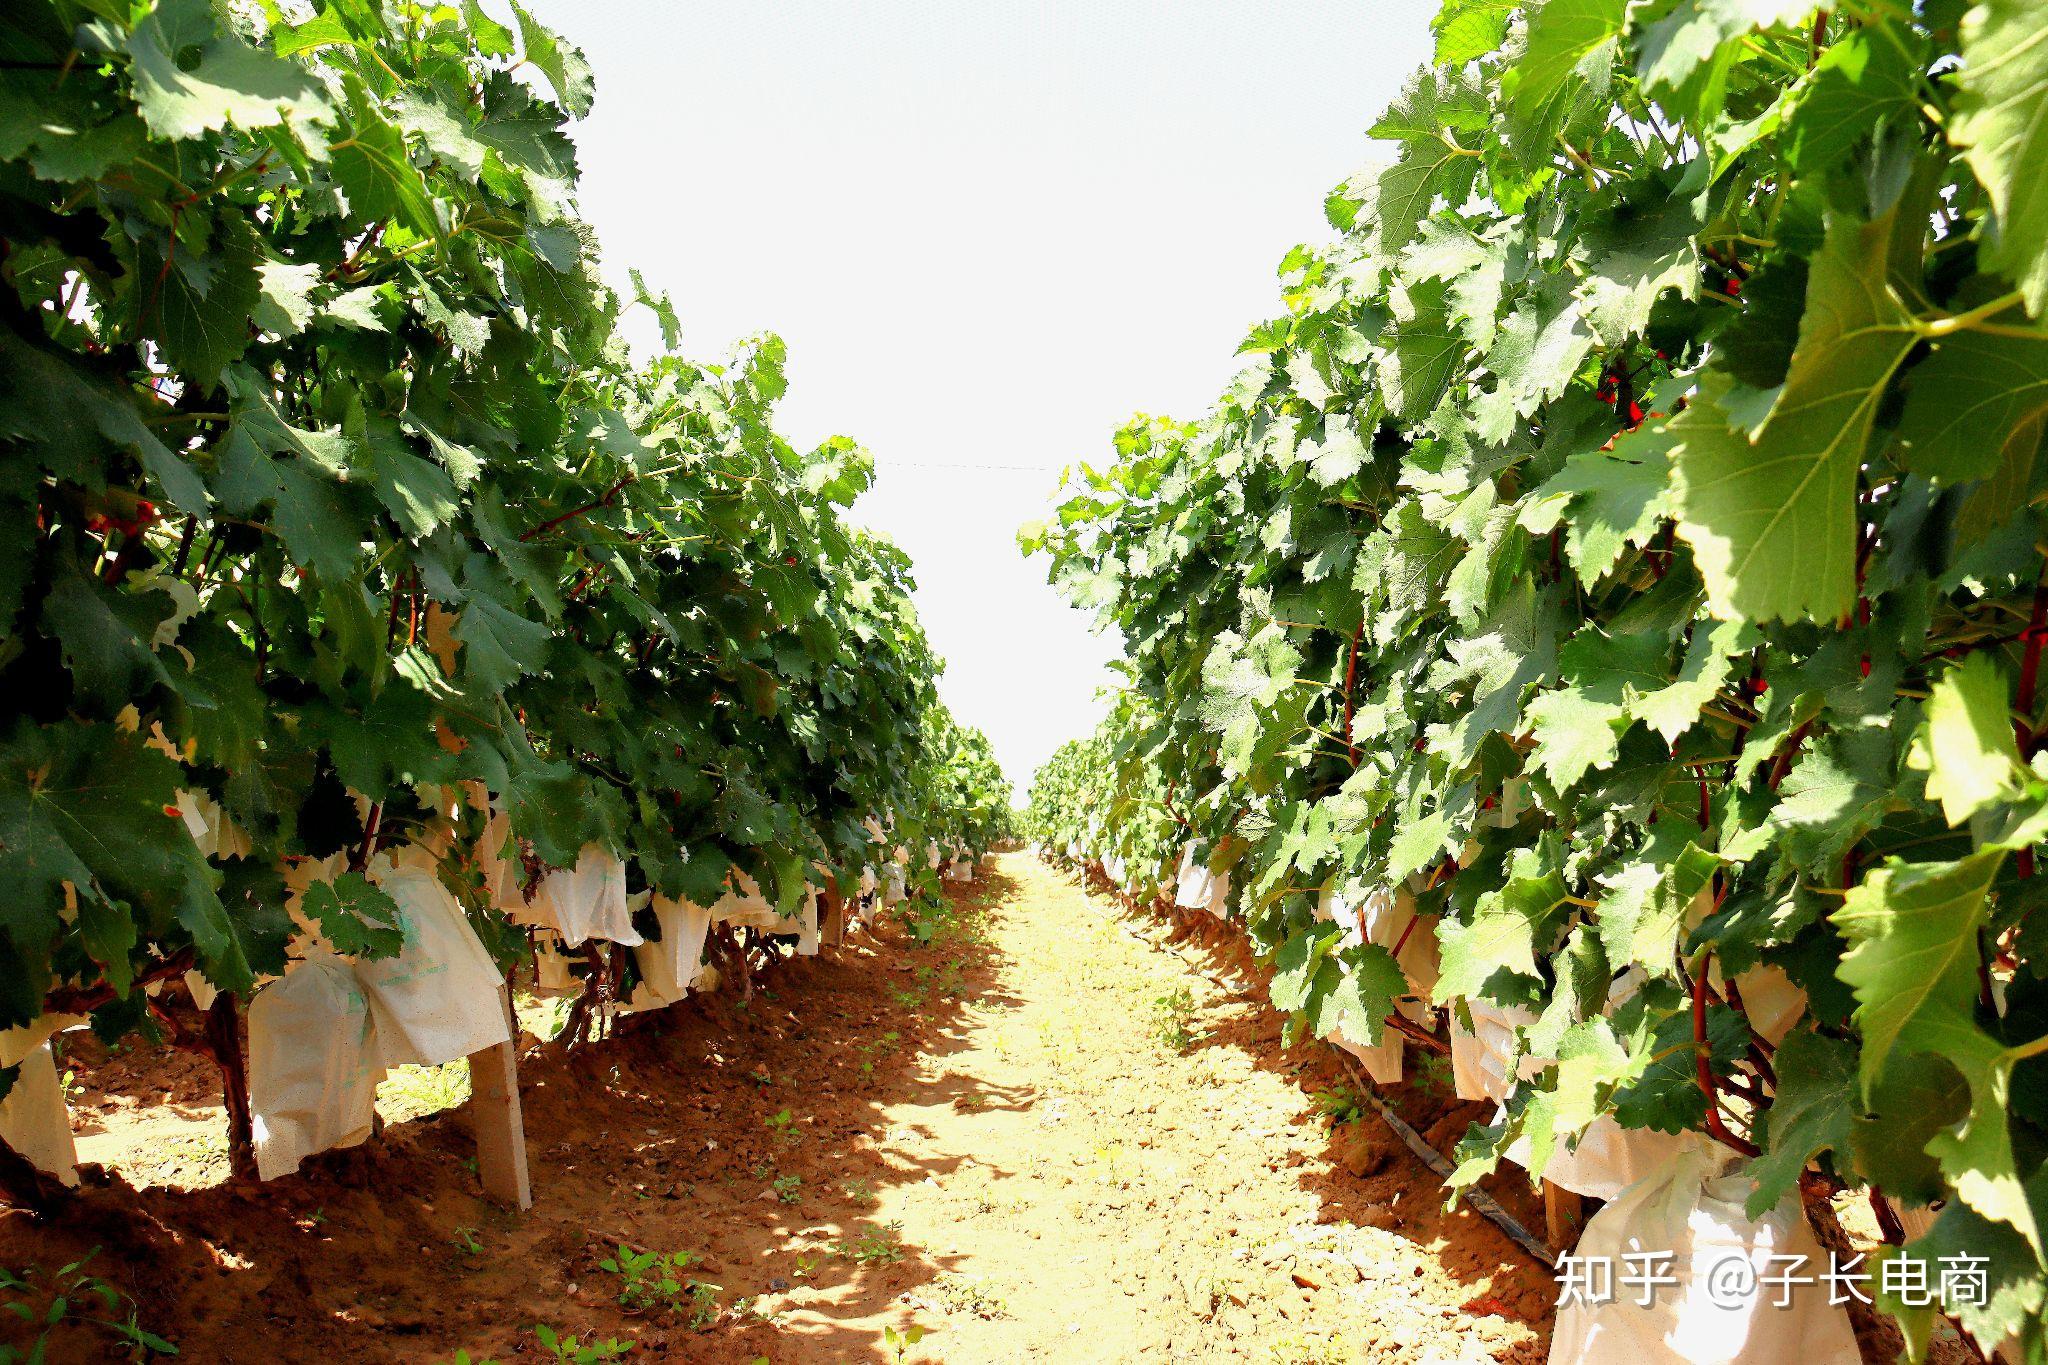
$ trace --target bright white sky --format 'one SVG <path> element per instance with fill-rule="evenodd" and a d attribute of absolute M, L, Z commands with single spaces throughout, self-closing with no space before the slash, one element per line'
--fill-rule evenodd
<path fill-rule="evenodd" d="M 1242 362 L 1233 354 L 1251 323 L 1279 312 L 1274 266 L 1294 242 L 1324 238 L 1322 194 L 1375 154 L 1363 131 L 1428 53 L 1432 0 L 857 0 L 529 0 L 535 15 L 584 48 L 598 76 L 595 113 L 578 128 L 584 213 L 597 227 L 615 286 L 634 264 L 679 307 L 687 354 L 714 359 L 751 332 L 776 330 L 789 342 L 791 386 L 778 425 L 800 448 L 845 433 L 875 454 L 879 481 L 854 514 L 913 555 L 921 618 L 948 667 L 940 690 L 957 717 L 986 731 L 1019 795 L 1056 745 L 1093 727 L 1114 646 L 1044 585 L 1044 561 L 1025 562 L 1013 545 L 1016 526 L 1043 513 L 1063 465 L 1106 458 L 1113 430 L 1134 411 L 1199 417 Z"/>

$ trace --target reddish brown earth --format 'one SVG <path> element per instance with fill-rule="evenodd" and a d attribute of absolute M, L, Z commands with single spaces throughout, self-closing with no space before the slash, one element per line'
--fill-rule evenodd
<path fill-rule="evenodd" d="M 545 1359 L 533 1327 L 634 1343 L 633 1360 L 793 1362 L 898 1359 L 887 1330 L 925 1329 L 904 1360 L 1541 1361 L 1554 1289 L 1547 1272 L 1469 1209 L 1446 1213 L 1436 1179 L 1373 1117 L 1332 1130 L 1314 1096 L 1349 1084 L 1323 1044 L 1284 1049 L 1259 976 L 1225 933 L 1169 944 L 1166 922 L 1113 907 L 1021 853 L 954 891 L 960 927 L 921 947 L 899 927 L 776 968 L 744 1006 L 729 996 L 641 1019 L 564 1057 L 530 1053 L 522 1070 L 536 1207 L 513 1215 L 483 1201 L 461 1110 L 394 1124 L 360 1150 L 321 1157 L 296 1176 L 247 1189 L 226 1183 L 217 1094 L 203 1063 L 162 1057 L 72 1058 L 82 1153 L 111 1164 L 53 1225 L 0 1213 L 0 1266 L 52 1268 L 99 1246 L 92 1269 L 134 1298 L 141 1322 L 197 1361 L 412 1361 Z M 602 1260 L 620 1244 L 699 1257 L 683 1277 L 715 1286 L 704 1309 L 625 1311 Z M 1416 1127 L 1447 1149 L 1472 1115 L 1426 1085 L 1403 1088 L 1397 1103 Z M 59 1333 L 52 1360 L 106 1360 L 104 1337 Z M 1541 1210 L 1518 1178 L 1494 1193 L 1539 1232 Z"/>

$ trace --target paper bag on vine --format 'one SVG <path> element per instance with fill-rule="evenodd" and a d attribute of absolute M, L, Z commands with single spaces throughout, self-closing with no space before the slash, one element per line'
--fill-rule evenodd
<path fill-rule="evenodd" d="M 398 905 L 405 944 L 395 957 L 357 963 L 356 973 L 370 1002 L 385 1065 L 434 1065 L 451 1061 L 511 1039 L 498 969 L 457 902 L 431 871 L 418 865 L 394 866 L 381 861 L 373 870 L 373 879 Z"/>
<path fill-rule="evenodd" d="M 1754 1186 L 1748 1177 L 1721 1174 L 1728 1152 L 1696 1147 L 1633 1185 L 1592 1216 L 1570 1260 L 1559 1266 L 1562 1291 L 1549 1358 L 1555 1365 L 1642 1365 L 1657 1360 L 1690 1365 L 1857 1365 L 1861 1357 L 1844 1307 L 1830 1304 L 1827 1255 L 1811 1231 L 1794 1194 L 1760 1219 L 1749 1219 L 1743 1207 Z"/>
<path fill-rule="evenodd" d="M 384 1071 L 368 997 L 349 962 L 331 953 L 318 951 L 256 993 L 248 1012 L 248 1082 L 259 1176 L 266 1181 L 296 1170 L 305 1157 L 324 1150 L 360 1144 L 371 1132 L 376 1087 Z"/>
<path fill-rule="evenodd" d="M 0 1140 L 33 1165 L 68 1186 L 77 1186 L 76 1151 L 61 1083 L 57 1074 L 50 1039 L 54 1033 L 81 1021 L 73 1015 L 45 1015 L 30 1024 L 0 1032 L 0 1067 L 20 1067 L 13 1086 L 0 1104 Z"/>

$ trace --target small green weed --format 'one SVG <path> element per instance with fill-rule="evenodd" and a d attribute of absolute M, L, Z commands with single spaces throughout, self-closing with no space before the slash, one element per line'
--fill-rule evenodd
<path fill-rule="evenodd" d="M 542 1324 L 534 1327 L 537 1338 L 551 1360 L 569 1365 L 596 1365 L 600 1362 L 618 1359 L 631 1351 L 635 1343 L 614 1338 L 601 1342 L 593 1341 L 586 1343 L 576 1336 L 560 1336 L 549 1326 Z"/>
<path fill-rule="evenodd" d="M 26 1351 L 0 1343 L 0 1365 L 41 1365 L 56 1329 L 68 1323 L 105 1339 L 110 1351 L 135 1362 L 179 1354 L 175 1344 L 141 1327 L 132 1298 L 84 1269 L 99 1252 L 97 1247 L 49 1276 L 33 1265 L 18 1273 L 0 1267 L 0 1311 L 13 1316 L 37 1334 Z"/>
<path fill-rule="evenodd" d="M 1195 1003 L 1190 989 L 1184 986 L 1154 1000 L 1154 1036 L 1164 1046 L 1177 1053 L 1186 1051 L 1197 1039 L 1192 1027 L 1195 1010 Z"/>
<path fill-rule="evenodd" d="M 689 1293 L 690 1309 L 689 1326 L 694 1330 L 700 1330 L 713 1324 L 721 1314 L 718 1299 L 722 1287 L 702 1281 L 694 1281 L 690 1286 Z"/>
<path fill-rule="evenodd" d="M 1339 1085 L 1334 1087 L 1311 1092 L 1311 1101 L 1333 1128 L 1354 1122 L 1366 1115 L 1365 1101 L 1348 1085 Z"/>
<path fill-rule="evenodd" d="M 1413 1063 L 1414 1072 L 1410 1084 L 1429 1094 L 1450 1094 L 1453 1082 L 1451 1063 L 1447 1056 L 1426 1053 Z M 1410 1057 L 1415 1057 L 1415 1050 L 1411 1050 Z"/>
<path fill-rule="evenodd" d="M 653 1308 L 676 1313 L 692 1298 L 695 1286 L 684 1274 L 697 1257 L 686 1251 L 665 1254 L 638 1250 L 621 1243 L 616 1254 L 601 1261 L 598 1267 L 621 1277 L 616 1301 L 628 1312 L 643 1312 Z"/>
<path fill-rule="evenodd" d="M 908 1350 L 922 1341 L 927 1334 L 927 1329 L 918 1325 L 908 1325 L 901 1331 L 892 1326 L 885 1328 L 885 1342 L 894 1352 L 894 1359 L 900 1364 L 904 1360 Z"/>
<path fill-rule="evenodd" d="M 900 1241 L 901 1223 L 892 1222 L 884 1226 L 864 1229 L 858 1237 L 852 1240 L 840 1239 L 830 1244 L 834 1253 L 859 1265 L 892 1264 L 902 1259 L 905 1253 Z"/>

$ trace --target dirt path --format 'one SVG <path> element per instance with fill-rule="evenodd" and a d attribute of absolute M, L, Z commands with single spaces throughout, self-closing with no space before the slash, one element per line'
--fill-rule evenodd
<path fill-rule="evenodd" d="M 932 1089 L 886 1108 L 893 1162 L 952 1173 L 894 1187 L 879 1211 L 947 1267 L 944 1278 L 909 1297 L 938 1312 L 931 1354 L 949 1361 L 1059 1359 L 1482 1360 L 1539 1357 L 1534 1330 L 1505 1312 L 1490 1273 L 1497 1269 L 1511 1298 L 1527 1299 L 1530 1276 L 1492 1230 L 1463 1213 L 1446 1230 L 1420 1206 L 1424 1188 L 1401 1187 L 1390 1209 L 1331 1166 L 1327 1128 L 1289 1065 L 1276 1066 L 1278 1021 L 1133 936 L 1129 921 L 1037 861 L 1015 854 L 1002 864 L 1015 885 L 988 916 L 998 988 L 966 1005 L 951 1049 L 931 1060 Z M 1352 1225 L 1338 1216 L 1347 1195 L 1383 1227 Z M 1408 1216 L 1419 1216 L 1430 1240 L 1417 1243 Z M 1456 1233 L 1455 1265 L 1438 1261 Z M 990 1310 L 980 1317 L 957 1309 L 976 1302 Z"/>
<path fill-rule="evenodd" d="M 365 1149 L 318 1158 L 300 1175 L 249 1190 L 193 1181 L 174 1144 L 124 1143 L 122 1163 L 53 1227 L 0 1216 L 0 1266 L 55 1265 L 97 1244 L 99 1273 L 135 1296 L 143 1323 L 179 1342 L 187 1359 L 411 1361 L 542 1359 L 533 1326 L 635 1343 L 630 1359 L 795 1362 L 898 1359 L 888 1331 L 926 1330 L 903 1360 L 1540 1361 L 1552 1288 L 1545 1272 L 1469 1211 L 1443 1212 L 1435 1181 L 1371 1119 L 1332 1131 L 1312 1097 L 1343 1082 L 1321 1044 L 1284 1050 L 1260 985 L 1240 992 L 1219 984 L 1248 970 L 1227 948 L 1161 950 L 1164 922 L 1123 912 L 1025 855 L 1010 855 L 956 895 L 958 927 L 923 946 L 889 923 L 873 938 L 781 967 L 745 1006 L 713 1001 L 648 1019 L 565 1057 L 531 1056 L 523 1074 L 537 1205 L 516 1217 L 480 1201 L 459 1111 L 394 1125 Z M 621 1307 L 619 1277 L 599 1264 L 621 1244 L 692 1256 L 680 1279 L 717 1287 L 644 1312 Z M 1403 1110 L 1443 1145 L 1470 1117 L 1421 1087 Z M 148 1120 L 109 1092 L 131 1061 L 87 1077 L 85 1092 L 137 1137 Z M 103 1358 L 84 1335 L 61 1339 L 54 1360 Z M 185 1102 L 165 1117 L 181 1131 L 206 1121 L 206 1106 Z"/>

